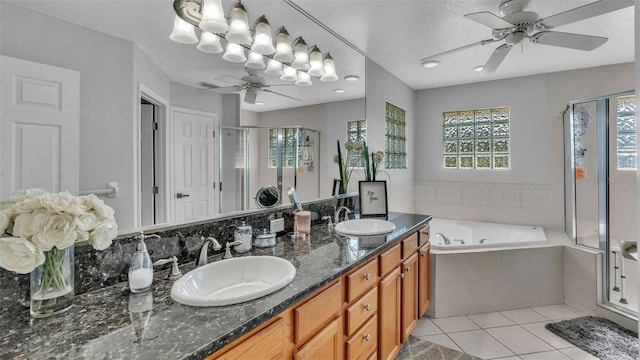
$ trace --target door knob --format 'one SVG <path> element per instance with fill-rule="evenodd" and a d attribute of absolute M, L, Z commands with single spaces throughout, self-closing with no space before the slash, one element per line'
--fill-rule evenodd
<path fill-rule="evenodd" d="M 189 197 L 190 195 L 188 194 L 178 193 L 177 192 L 176 197 L 179 199 L 185 197 Z"/>

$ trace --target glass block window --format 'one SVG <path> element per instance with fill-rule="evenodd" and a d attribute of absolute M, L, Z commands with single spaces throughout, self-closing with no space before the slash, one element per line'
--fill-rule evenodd
<path fill-rule="evenodd" d="M 510 169 L 510 113 L 508 107 L 455 111 L 443 112 L 443 167 L 447 169 L 483 169 L 506 170 Z"/>
<path fill-rule="evenodd" d="M 637 166 L 637 146 L 636 123 L 636 104 L 634 95 L 622 96 L 617 98 L 617 120 L 616 118 L 617 166 L 618 170 L 636 170 Z"/>
<path fill-rule="evenodd" d="M 386 104 L 385 125 L 385 151 L 386 155 L 385 162 L 385 167 L 388 169 L 406 169 L 406 147 L 405 124 L 405 110 L 392 104 L 387 102 Z"/>
<path fill-rule="evenodd" d="M 294 168 L 297 155 L 296 146 L 296 140 L 297 128 L 282 128 L 282 136 L 283 168 Z M 268 159 L 269 167 L 277 168 L 278 130 L 272 127 L 269 131 L 269 140 Z"/>
<path fill-rule="evenodd" d="M 351 121 L 347 121 L 347 141 L 353 142 L 355 141 L 359 141 L 363 144 L 366 139 L 366 120 L 353 120 Z M 350 167 L 363 168 L 364 166 L 364 159 L 361 155 L 363 152 L 362 148 L 360 149 L 350 149 L 348 155 L 351 163 Z"/>

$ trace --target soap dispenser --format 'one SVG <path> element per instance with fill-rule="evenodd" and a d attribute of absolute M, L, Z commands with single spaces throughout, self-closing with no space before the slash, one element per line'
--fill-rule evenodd
<path fill-rule="evenodd" d="M 128 275 L 129 284 L 131 292 L 136 293 L 144 292 L 150 289 L 153 279 L 153 271 L 151 259 L 144 241 L 144 235 L 142 235 L 139 242 L 136 247 L 136 251 L 132 257 Z"/>
<path fill-rule="evenodd" d="M 239 253 L 244 253 L 250 251 L 252 247 L 252 226 L 248 225 L 243 221 L 241 226 L 237 227 L 234 231 L 234 242 L 238 244 L 234 246 L 234 250 Z"/>

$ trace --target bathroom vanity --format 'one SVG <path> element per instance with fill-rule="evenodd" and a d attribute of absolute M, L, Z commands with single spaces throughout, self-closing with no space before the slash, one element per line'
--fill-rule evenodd
<path fill-rule="evenodd" d="M 339 358 L 394 358 L 429 303 L 429 215 L 390 213 L 388 219 L 396 225 L 395 231 L 373 242 L 368 239 L 338 235 L 324 225 L 313 226 L 309 238 L 293 243 L 289 237 L 281 237 L 274 248 L 254 248 L 248 255 L 275 255 L 289 260 L 297 269 L 296 278 L 286 287 L 262 298 L 234 305 L 215 307 L 191 307 L 175 303 L 170 296 L 172 281 L 166 280 L 166 271 L 156 273 L 151 293 L 131 295 L 126 282 L 76 296 L 73 307 L 65 314 L 50 318 L 31 320 L 27 308 L 22 312 L 4 312 L 0 324 L 5 329 L 0 348 L 0 358 L 38 358 L 43 357 L 76 358 L 181 359 L 289 358 L 304 359 L 317 356 Z M 193 268 L 193 263 L 181 265 L 183 273 Z"/>

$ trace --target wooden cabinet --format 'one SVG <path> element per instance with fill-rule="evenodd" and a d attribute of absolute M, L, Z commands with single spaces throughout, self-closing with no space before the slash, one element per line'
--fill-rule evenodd
<path fill-rule="evenodd" d="M 362 328 L 346 341 L 346 354 L 348 360 L 354 360 L 367 359 L 377 350 L 378 344 L 378 323 L 377 316 L 372 316 L 365 324 Z"/>
<path fill-rule="evenodd" d="M 350 303 L 360 296 L 365 292 L 378 284 L 378 262 L 377 258 L 374 258 L 356 270 L 346 275 L 347 293 L 347 302 Z"/>
<path fill-rule="evenodd" d="M 300 344 L 306 342 L 309 338 L 315 334 L 324 326 L 336 317 L 340 315 L 342 308 L 342 282 L 337 282 L 314 296 L 308 301 L 294 309 L 295 344 Z"/>
<path fill-rule="evenodd" d="M 274 360 L 286 358 L 286 349 L 284 328 L 285 322 L 282 317 L 252 335 L 230 350 L 220 355 L 217 353 L 206 359 L 210 360 L 214 359 L 218 360 L 251 359 L 257 359 Z"/>
<path fill-rule="evenodd" d="M 380 280 L 378 288 L 379 296 L 379 359 L 383 360 L 395 358 L 401 348 L 401 269 L 397 264 L 388 275 L 385 276 Z"/>
<path fill-rule="evenodd" d="M 402 262 L 402 307 L 401 311 L 402 335 L 402 343 L 406 342 L 409 336 L 417 324 L 418 316 L 418 253 L 414 253 Z"/>
<path fill-rule="evenodd" d="M 295 352 L 294 358 L 297 360 L 308 360 L 343 359 L 343 338 L 341 329 L 342 325 L 341 318 L 337 318 L 332 321 Z M 262 357 L 258 357 L 255 359 L 262 359 Z"/>
<path fill-rule="evenodd" d="M 419 309 L 418 316 L 421 317 L 425 314 L 430 304 L 430 244 L 428 241 L 418 250 L 418 297 Z"/>

